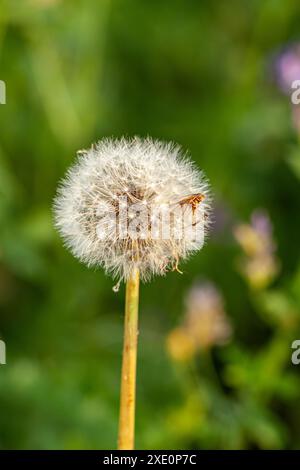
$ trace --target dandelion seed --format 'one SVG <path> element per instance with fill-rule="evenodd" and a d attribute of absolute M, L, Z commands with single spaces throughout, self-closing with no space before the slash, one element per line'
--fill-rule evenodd
<path fill-rule="evenodd" d="M 121 282 L 120 279 L 117 283 L 117 284 L 114 285 L 112 289 L 114 293 L 115 291 L 115 293 L 119 292 Z"/>

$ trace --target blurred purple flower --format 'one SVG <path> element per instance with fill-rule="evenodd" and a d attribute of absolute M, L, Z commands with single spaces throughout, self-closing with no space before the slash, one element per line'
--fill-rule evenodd
<path fill-rule="evenodd" d="M 261 210 L 257 210 L 252 213 L 251 220 L 253 228 L 257 230 L 258 232 L 262 234 L 269 235 L 272 231 L 270 220 L 268 215 L 265 211 Z"/>
<path fill-rule="evenodd" d="M 278 82 L 279 86 L 284 93 L 291 94 L 292 84 L 295 80 L 300 80 L 300 43 L 295 43 L 287 47 L 279 54 L 275 60 L 275 67 L 276 81 Z"/>

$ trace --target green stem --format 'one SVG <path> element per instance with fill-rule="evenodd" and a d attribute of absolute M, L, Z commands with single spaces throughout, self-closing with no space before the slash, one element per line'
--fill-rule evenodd
<path fill-rule="evenodd" d="M 118 447 L 119 450 L 130 450 L 134 449 L 135 410 L 136 380 L 137 343 L 138 331 L 138 312 L 139 290 L 139 272 L 136 268 L 127 282 L 126 287 L 125 316 L 123 353 L 121 381 L 120 408 Z"/>

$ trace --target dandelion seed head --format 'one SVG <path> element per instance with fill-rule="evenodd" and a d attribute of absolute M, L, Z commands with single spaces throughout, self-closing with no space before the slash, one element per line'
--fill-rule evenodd
<path fill-rule="evenodd" d="M 139 268 L 141 279 L 147 281 L 154 275 L 163 275 L 171 268 L 178 265 L 179 260 L 185 260 L 193 253 L 202 248 L 203 242 L 183 235 L 180 239 L 176 234 L 176 217 L 170 217 L 169 223 L 170 235 L 166 238 L 156 236 L 160 231 L 155 224 L 161 221 L 163 214 L 145 216 L 142 224 L 138 225 L 135 236 L 130 232 L 124 237 L 122 231 L 135 221 L 137 216 L 142 215 L 158 204 L 179 208 L 178 202 L 190 195 L 202 193 L 205 197 L 201 204 L 201 213 L 197 225 L 206 234 L 209 225 L 210 195 L 208 183 L 203 175 L 177 145 L 146 138 L 136 138 L 129 139 L 103 139 L 89 149 L 78 152 L 77 161 L 69 170 L 59 186 L 54 205 L 55 223 L 67 246 L 75 257 L 90 266 L 100 266 L 109 274 L 118 279 L 127 281 L 135 267 Z M 117 231 L 111 221 L 118 219 L 119 223 Z M 192 208 L 187 204 L 184 208 L 184 212 L 192 212 Z M 135 212 L 136 205 L 140 205 L 140 213 Z M 128 211 L 124 212 L 123 207 L 128 205 Z"/>

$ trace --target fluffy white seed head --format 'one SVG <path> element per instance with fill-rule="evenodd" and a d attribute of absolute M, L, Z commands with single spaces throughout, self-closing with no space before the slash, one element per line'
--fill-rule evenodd
<path fill-rule="evenodd" d="M 209 213 L 210 199 L 208 185 L 203 175 L 186 156 L 182 155 L 181 148 L 172 143 L 165 143 L 149 138 L 143 139 L 136 137 L 132 139 L 104 139 L 89 149 L 78 152 L 77 162 L 71 167 L 59 187 L 54 205 L 55 223 L 67 245 L 75 256 L 90 266 L 101 266 L 108 273 L 121 280 L 127 280 L 135 267 L 140 270 L 141 279 L 145 281 L 155 274 L 164 274 L 171 268 L 178 269 L 178 263 L 203 246 L 203 238 L 209 223 Z"/>

